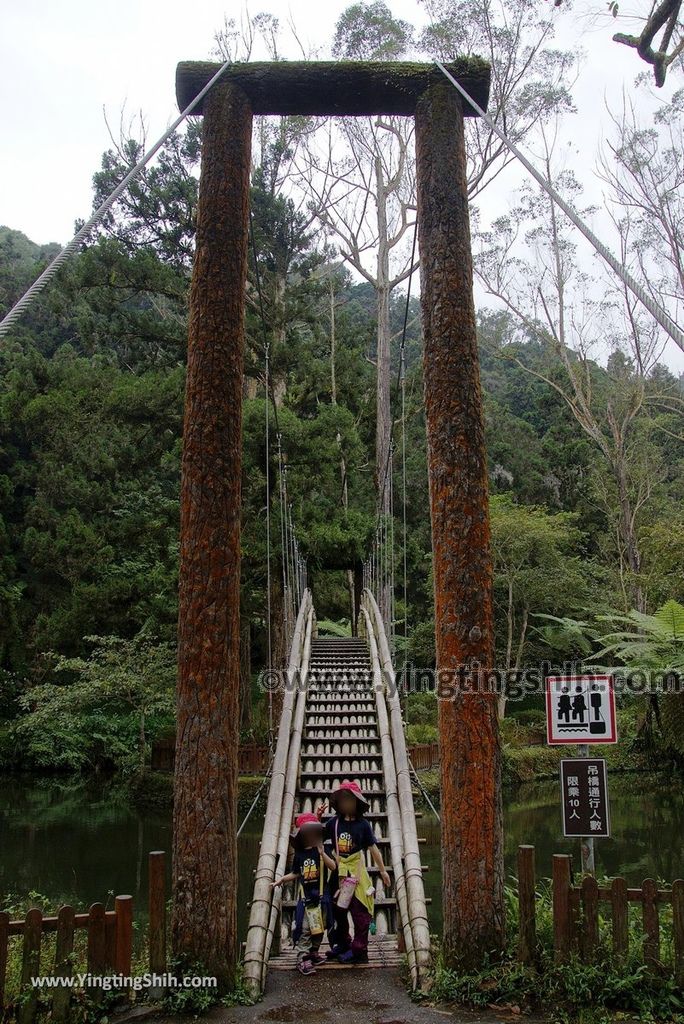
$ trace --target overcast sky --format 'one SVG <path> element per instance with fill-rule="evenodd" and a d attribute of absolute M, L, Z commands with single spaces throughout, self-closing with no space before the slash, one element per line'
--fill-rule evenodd
<path fill-rule="evenodd" d="M 121 0 L 115 5 L 89 0 L 0 0 L 3 32 L 0 38 L 0 94 L 3 124 L 0 136 L 0 223 L 21 230 L 37 243 L 69 241 L 76 217 L 86 218 L 91 210 L 92 177 L 109 142 L 103 110 L 116 129 L 123 104 L 129 114 L 144 113 L 150 143 L 158 137 L 177 114 L 174 86 L 175 67 L 179 60 L 209 58 L 215 34 L 227 16 L 239 18 L 243 5 L 214 0 Z M 670 95 L 671 87 L 654 98 L 645 90 L 634 91 L 634 77 L 644 67 L 633 52 L 612 42 L 613 21 L 584 18 L 583 12 L 605 9 L 603 0 L 577 0 L 574 14 L 560 17 L 561 46 L 580 45 L 587 54 L 573 92 L 578 111 L 566 127 L 568 160 L 581 173 L 590 200 L 601 204 L 600 186 L 591 173 L 599 140 L 608 129 L 604 102 L 617 109 L 625 87 L 645 112 Z M 251 14 L 266 9 L 285 22 L 291 18 L 303 43 L 326 51 L 337 18 L 351 0 L 262 0 L 250 4 Z M 516 178 L 513 173 L 489 192 L 482 203 L 484 219 L 506 210 Z M 425 22 L 424 10 L 416 0 L 387 0 L 394 14 L 418 25 Z M 684 357 L 672 342 L 667 362 L 674 368 L 684 369 Z M 628 5 L 637 12 L 646 5 L 639 0 Z"/>

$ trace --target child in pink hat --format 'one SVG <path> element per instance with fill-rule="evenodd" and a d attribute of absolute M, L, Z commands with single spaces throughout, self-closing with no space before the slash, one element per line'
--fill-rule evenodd
<path fill-rule="evenodd" d="M 327 956 L 342 963 L 364 963 L 368 961 L 368 934 L 374 911 L 374 889 L 366 866 L 365 851 L 369 850 L 374 863 L 379 870 L 385 888 L 389 888 L 390 882 L 372 827 L 363 814 L 370 807 L 357 782 L 345 780 L 330 796 L 330 803 L 336 813 L 326 821 L 325 828 L 326 845 L 330 843 L 338 864 L 338 884 L 346 877 L 356 878 L 356 886 L 348 908 L 334 906 L 335 926 L 335 944 Z M 349 914 L 354 924 L 354 937 L 352 942 L 350 935 Z M 321 816 L 325 807 L 319 807 L 317 814 Z"/>
<path fill-rule="evenodd" d="M 310 918 L 316 917 L 315 908 L 319 908 L 322 925 L 324 925 L 323 910 L 324 875 L 325 867 L 332 871 L 336 870 L 336 863 L 324 850 L 322 842 L 324 826 L 316 814 L 302 813 L 295 820 L 296 831 L 291 838 L 295 849 L 291 871 L 272 883 L 276 887 L 296 879 L 299 883 L 293 937 L 297 958 L 297 970 L 304 975 L 315 973 L 315 965 L 323 960 L 318 951 L 324 934 L 322 926 L 320 932 L 312 931 Z"/>

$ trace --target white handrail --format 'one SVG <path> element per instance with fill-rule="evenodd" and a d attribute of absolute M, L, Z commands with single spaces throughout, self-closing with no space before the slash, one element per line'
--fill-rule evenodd
<path fill-rule="evenodd" d="M 298 778 L 302 737 L 308 685 L 308 676 L 313 626 L 313 608 L 308 614 L 305 641 L 304 641 L 296 708 L 290 740 L 281 817 L 280 833 L 277 852 L 276 878 L 281 877 L 285 872 L 287 861 Z M 267 965 L 281 907 L 283 891 L 282 887 L 277 887 L 273 892 L 268 928 L 266 933 L 262 964 L 261 986 L 262 992 L 266 979 Z"/>
<path fill-rule="evenodd" d="M 404 868 L 404 851 L 403 832 L 397 786 L 397 778 L 384 686 L 378 653 L 378 649 L 370 616 L 366 608 L 362 607 L 361 611 L 365 625 L 370 651 L 379 732 L 381 743 L 388 827 L 388 834 L 394 878 L 394 891 L 399 913 L 399 921 L 404 940 L 413 990 L 417 989 L 420 983 L 418 965 L 413 941 Z"/>
<path fill-rule="evenodd" d="M 414 808 L 409 764 L 401 714 L 401 709 L 392 662 L 383 621 L 377 604 L 370 590 L 364 589 L 361 605 L 367 610 L 377 644 L 380 664 L 384 680 L 385 696 L 389 710 L 390 728 L 396 771 L 404 849 L 405 873 L 408 895 L 408 903 L 413 941 L 421 983 L 425 978 L 431 966 L 431 945 Z"/>
<path fill-rule="evenodd" d="M 289 758 L 295 696 L 299 691 L 298 683 L 306 638 L 311 632 L 310 625 L 313 614 L 311 592 L 306 589 L 300 606 L 290 651 L 284 696 L 262 836 L 260 852 L 255 875 L 255 882 L 243 964 L 245 984 L 252 993 L 257 995 L 261 993 L 268 928 L 274 891 L 272 887 L 277 863 L 283 813 L 283 802 Z"/>

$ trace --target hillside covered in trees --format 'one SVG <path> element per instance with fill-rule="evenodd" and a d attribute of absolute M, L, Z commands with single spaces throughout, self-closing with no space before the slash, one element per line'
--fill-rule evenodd
<path fill-rule="evenodd" d="M 66 692 L 59 746 L 27 729 L 20 759 L 36 766 L 81 767 L 114 757 L 125 740 L 118 715 L 109 719 L 101 700 L 126 704 L 114 681 L 117 672 L 139 679 L 129 698 L 131 744 L 135 745 L 137 711 L 157 692 L 151 708 L 151 733 L 170 724 L 177 599 L 179 456 L 182 424 L 184 315 L 188 272 L 145 243 L 99 240 L 78 257 L 0 355 L 0 481 L 3 497 L 0 524 L 2 758 L 9 765 L 17 758 L 16 726 L 56 670 Z M 609 468 L 546 377 L 561 379 L 562 367 L 539 341 L 522 336 L 507 314 L 481 311 L 479 325 L 491 484 L 499 664 L 508 667 L 544 657 L 562 661 L 578 652 L 548 645 L 535 614 L 575 618 L 615 608 L 629 609 L 637 583 L 650 610 L 670 598 L 684 600 L 681 566 L 684 555 L 682 446 L 672 442 L 666 413 L 655 421 L 644 411 L 629 446 L 631 485 L 650 491 L 638 511 L 636 531 L 642 566 L 638 579 L 631 577 L 620 545 L 618 500 Z M 303 234 L 288 258 L 297 268 L 284 336 L 273 354 L 279 382 L 278 425 L 287 456 L 290 500 L 321 616 L 343 623 L 350 616 L 346 574 L 317 570 L 317 564 L 339 545 L 355 545 L 362 557 L 374 527 L 374 302 L 368 285 L 352 283 L 332 256 L 316 249 L 315 240 Z M 261 324 L 252 305 L 244 427 L 242 602 L 245 620 L 245 673 L 258 669 L 265 660 L 265 407 Z M 397 633 L 407 614 L 410 656 L 416 665 L 432 664 L 430 534 L 418 321 L 412 316 L 407 363 L 407 435 L 408 609 L 397 592 Z M 3 305 L 11 305 L 50 252 L 6 227 L 0 235 Z M 289 206 L 255 187 L 253 197 L 258 235 L 267 239 L 276 222 L 283 235 L 296 236 L 297 224 Z M 95 672 L 90 710 L 77 711 L 68 693 L 93 650 L 113 674 Z M 634 368 L 618 360 L 592 368 L 596 390 L 633 386 Z M 261 250 L 265 295 L 271 299 L 276 256 Z M 663 367 L 656 368 L 645 389 L 680 386 Z M 78 732 L 99 727 L 101 742 L 84 746 Z M 404 307 L 400 296 L 391 308 L 394 327 L 400 331 Z M 242 715 L 245 733 L 258 724 L 247 701 Z M 345 463 L 349 508 L 343 506 L 339 459 Z M 334 305 L 335 355 L 331 357 L 331 301 Z M 276 425 L 271 415 L 271 452 L 277 451 Z"/>
<path fill-rule="evenodd" d="M 138 764 L 151 738 L 172 728 L 176 628 L 180 461 L 189 282 L 192 264 L 201 121 L 192 118 L 109 214 L 101 227 L 20 322 L 0 353 L 0 767 L 87 769 Z M 265 713 L 255 677 L 267 658 L 266 350 L 270 371 L 269 464 L 272 520 L 272 638 L 276 665 L 284 658 L 278 454 L 287 468 L 288 498 L 323 628 L 347 629 L 351 606 L 347 574 L 324 565 L 365 559 L 376 528 L 379 469 L 394 438 L 395 635 L 414 665 L 431 665 L 434 659 L 430 533 L 417 272 L 408 304 L 412 223 L 412 142 L 404 122 L 339 127 L 345 158 L 330 179 L 313 140 L 318 123 L 284 117 L 259 122 L 252 175 L 252 259 L 248 284 L 242 528 L 242 735 L 264 737 Z M 680 435 L 684 385 L 661 360 L 662 344 L 632 306 L 617 317 L 615 293 L 587 305 L 569 231 L 531 188 L 522 188 L 518 206 L 477 236 L 477 284 L 489 296 L 478 312 L 480 360 L 485 403 L 495 574 L 497 662 L 503 669 L 586 657 L 592 649 L 575 623 L 607 613 L 653 613 L 667 602 L 684 602 L 684 443 Z M 492 102 L 506 103 L 519 136 L 572 108 L 564 84 L 572 55 L 551 49 L 523 3 L 516 41 L 499 36 Z M 412 30 L 377 3 L 352 6 L 338 22 L 334 56 L 393 59 L 413 51 Z M 0 227 L 0 313 L 12 306 L 58 249 Z M 94 178 L 94 203 L 99 204 L 142 153 L 142 142 L 125 133 L 105 154 Z M 472 125 L 472 196 L 476 200 L 506 158 Z M 530 48 L 524 105 L 501 90 L 505 68 L 523 58 L 521 36 Z M 644 260 L 657 259 L 659 239 L 655 212 L 635 242 Z M 444 60 L 465 46 L 446 14 L 438 40 Z M 356 182 L 352 205 L 337 193 L 352 166 L 366 166 L 375 170 Z M 406 450 L 406 601 L 403 590 L 402 457 Z M 229 29 L 217 38 L 217 54 L 228 57 L 241 43 Z M 644 138 L 633 125 L 630 146 L 617 155 L 624 170 Z M 559 188 L 577 198 L 580 187 L 569 172 L 558 177 Z M 672 126 L 662 115 L 673 146 L 663 156 L 663 175 L 678 152 Z M 363 237 L 369 204 L 386 215 Z M 486 28 L 473 16 L 471 46 L 482 46 Z M 405 416 L 400 400 L 401 348 L 405 353 Z M 268 36 L 274 24 L 258 15 L 253 27 Z M 527 239 L 524 256 L 512 257 L 515 237 Z M 663 289 L 667 288 L 667 259 L 660 259 Z"/>

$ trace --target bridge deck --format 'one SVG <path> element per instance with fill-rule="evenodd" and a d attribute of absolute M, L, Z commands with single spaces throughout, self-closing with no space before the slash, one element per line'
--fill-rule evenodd
<path fill-rule="evenodd" d="M 393 875 L 387 835 L 387 815 L 382 753 L 369 652 L 365 640 L 353 638 L 321 639 L 312 642 L 309 680 L 300 758 L 300 770 L 296 795 L 297 813 L 313 811 L 343 779 L 356 780 L 371 804 L 366 816 L 374 830 L 391 879 Z M 331 962 L 316 968 L 323 971 L 396 966 L 402 962 L 403 955 L 398 942 L 397 908 L 392 885 L 386 893 L 378 872 L 367 854 L 369 872 L 375 884 L 375 934 L 369 938 L 369 964 L 341 965 Z M 293 969 L 297 961 L 290 937 L 295 901 L 293 887 L 287 885 L 283 894 L 280 949 L 273 949 L 268 969 L 279 970 Z M 325 937 L 320 949 L 323 954 L 329 948 Z"/>

